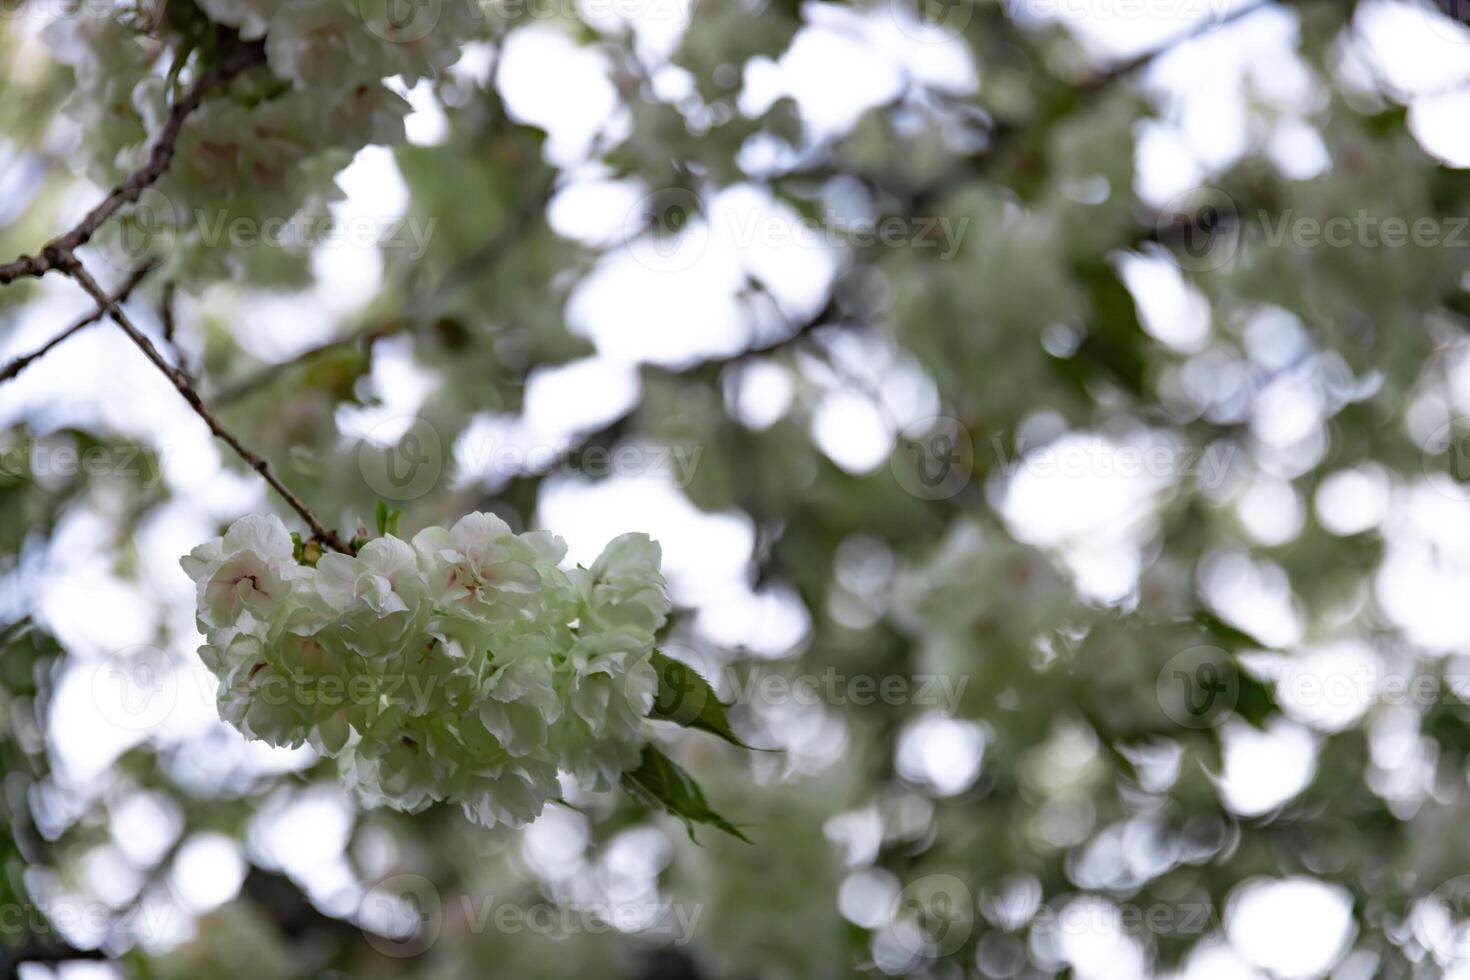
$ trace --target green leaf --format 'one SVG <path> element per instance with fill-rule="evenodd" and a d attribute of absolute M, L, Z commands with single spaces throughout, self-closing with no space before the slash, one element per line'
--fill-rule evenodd
<path fill-rule="evenodd" d="M 683 822 L 691 839 L 697 841 L 694 832 L 694 823 L 709 824 L 747 843 L 753 843 L 734 826 L 711 809 L 698 785 L 687 773 L 652 744 L 644 745 L 639 766 L 624 773 L 619 784 L 636 803 L 649 809 L 669 813 Z"/>
<path fill-rule="evenodd" d="M 659 674 L 659 688 L 649 717 L 658 720 L 672 721 L 685 727 L 703 730 L 716 735 L 741 748 L 749 748 L 733 732 L 726 713 L 727 706 L 719 700 L 711 685 L 690 666 L 656 651 L 652 654 L 651 663 Z"/>
<path fill-rule="evenodd" d="M 398 509 L 389 509 L 385 500 L 379 499 L 376 506 L 375 515 L 378 536 L 392 535 L 396 536 L 398 524 L 402 511 Z"/>

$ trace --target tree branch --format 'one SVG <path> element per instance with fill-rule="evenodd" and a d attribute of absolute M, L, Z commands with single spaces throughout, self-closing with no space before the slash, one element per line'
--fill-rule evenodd
<path fill-rule="evenodd" d="M 0 383 L 13 379 L 29 366 L 32 362 L 47 354 L 50 350 L 87 327 L 107 317 L 109 308 L 102 304 L 91 314 L 73 324 L 31 352 L 17 357 L 0 369 Z M 127 280 L 110 298 L 111 304 L 119 304 L 126 301 L 136 287 L 152 270 L 154 266 L 145 266 L 131 274 Z"/>
<path fill-rule="evenodd" d="M 201 75 L 174 104 L 154 143 L 147 162 L 116 187 L 71 230 L 53 239 L 35 256 L 23 256 L 0 267 L 0 287 L 20 278 L 39 277 L 53 270 L 61 269 L 79 246 L 86 244 L 101 226 L 122 206 L 136 201 L 144 190 L 156 182 L 170 166 L 184 121 L 201 103 L 207 92 L 248 68 L 265 62 L 264 46 L 258 41 L 235 49 L 217 65 Z"/>
<path fill-rule="evenodd" d="M 183 371 L 169 364 L 152 343 L 131 321 L 121 308 L 90 275 L 73 254 L 64 253 L 55 260 L 55 267 L 65 272 L 78 282 L 107 312 L 151 362 L 165 375 L 184 399 L 215 435 L 226 443 L 253 469 L 302 517 L 316 538 L 339 552 L 351 554 L 352 548 L 321 521 L 301 499 L 280 480 L 267 461 L 244 445 L 235 435 L 225 428 L 206 406 Z"/>
<path fill-rule="evenodd" d="M 836 165 L 829 160 L 795 168 L 779 177 L 822 181 L 841 175 L 855 176 L 872 190 L 889 192 L 900 201 L 906 214 L 913 215 L 930 211 L 942 196 L 956 185 L 987 175 L 1006 149 L 1031 131 L 1032 126 L 1009 124 L 1001 120 L 991 129 L 989 145 L 976 154 L 961 157 L 936 178 L 927 182 L 902 188 L 887 186 L 895 183 L 878 174 L 857 172 L 850 168 Z M 1231 25 L 1257 12 L 1275 5 L 1289 6 L 1301 0 L 1254 0 L 1220 14 L 1210 16 L 1136 56 L 1113 63 L 1073 86 L 1079 97 L 1074 113 L 1085 112 L 1089 102 L 1100 97 L 1115 85 L 1143 72 L 1159 59 L 1180 47 Z"/>
<path fill-rule="evenodd" d="M 0 948 L 0 976 L 11 977 L 17 976 L 20 965 L 24 963 L 58 964 L 80 960 L 95 961 L 109 959 L 102 949 L 82 949 L 74 946 L 57 936 L 27 935 L 19 946 L 13 949 Z"/>
<path fill-rule="evenodd" d="M 176 338 L 176 308 L 177 284 L 172 278 L 164 283 L 159 303 L 159 312 L 164 342 L 172 352 L 177 365 L 192 381 L 194 376 L 189 367 L 182 349 L 178 345 Z"/>

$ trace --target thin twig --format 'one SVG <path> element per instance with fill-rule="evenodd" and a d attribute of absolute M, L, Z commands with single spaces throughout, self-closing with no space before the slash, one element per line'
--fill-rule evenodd
<path fill-rule="evenodd" d="M 5 285 L 19 278 L 42 276 L 72 260 L 76 248 L 87 243 L 105 221 L 123 206 L 136 201 L 144 190 L 156 182 L 170 166 L 184 121 L 200 104 L 208 91 L 250 67 L 265 62 L 264 46 L 257 42 L 235 49 L 217 65 L 202 74 L 174 104 L 154 143 L 147 162 L 116 187 L 71 230 L 53 239 L 35 256 L 23 256 L 0 267 L 0 285 Z"/>
<path fill-rule="evenodd" d="M 37 256 L 24 256 L 0 267 L 0 286 L 23 277 L 40 277 L 53 270 L 63 271 L 77 282 L 122 329 L 151 362 L 160 369 L 213 434 L 224 441 L 264 479 L 306 522 L 316 539 L 339 552 L 352 553 L 351 547 L 318 519 L 308 506 L 277 477 L 266 460 L 251 450 L 219 422 L 200 398 L 183 366 L 172 366 L 123 311 L 119 304 L 144 273 L 138 273 L 117 295 L 108 295 L 74 255 L 118 209 L 134 201 L 166 172 L 172 161 L 184 121 L 200 105 L 206 92 L 254 65 L 265 62 L 263 45 L 254 43 L 235 49 L 219 64 L 202 74 L 174 105 L 156 139 L 146 164 L 133 172 L 71 230 L 51 240 Z M 0 380 L 14 375 L 65 339 L 101 317 L 101 312 L 50 340 L 43 348 L 6 366 Z M 165 334 L 172 342 L 173 322 L 170 298 L 166 296 L 164 315 Z"/>
<path fill-rule="evenodd" d="M 304 502 L 277 477 L 266 460 L 245 446 L 235 435 L 225 428 L 206 406 L 183 371 L 169 364 L 152 343 L 131 321 L 118 304 L 114 302 L 73 255 L 63 254 L 57 260 L 57 266 L 78 282 L 86 292 L 107 309 L 108 313 L 145 355 L 169 380 L 184 399 L 215 435 L 226 443 L 278 493 L 305 521 L 316 538 L 339 552 L 351 554 L 353 550 L 336 533 L 324 525 Z"/>
<path fill-rule="evenodd" d="M 1289 6 L 1297 0 L 1255 0 L 1232 8 L 1220 14 L 1213 14 L 1135 56 L 1115 63 L 1083 87 L 1087 89 L 1095 89 L 1140 72 L 1165 55 L 1194 41 L 1199 40 L 1271 6 Z"/>
<path fill-rule="evenodd" d="M 107 317 L 107 306 L 99 306 L 94 312 L 73 324 L 34 350 L 16 358 L 0 369 L 0 383 L 13 379 L 35 361 L 63 342 L 87 327 Z M 111 303 L 119 304 L 127 300 L 131 293 L 152 270 L 154 266 L 145 266 L 131 274 L 127 280 L 110 298 Z"/>
<path fill-rule="evenodd" d="M 171 279 L 164 283 L 160 302 L 161 320 L 164 340 L 171 345 L 175 344 L 175 331 L 174 302 L 176 294 L 176 282 Z"/>
<path fill-rule="evenodd" d="M 160 300 L 160 317 L 163 339 L 172 352 L 177 366 L 192 381 L 194 377 L 183 351 L 178 344 L 176 338 L 176 306 L 177 284 L 172 278 L 164 283 Z"/>
<path fill-rule="evenodd" d="M 934 180 L 905 188 L 894 188 L 880 175 L 868 174 L 835 165 L 829 160 L 797 167 L 780 176 L 809 180 L 826 180 L 840 175 L 855 176 L 870 188 L 886 190 L 903 202 L 906 214 L 919 214 L 931 209 L 941 196 L 956 184 L 986 176 L 1002 157 L 1002 152 L 1030 132 L 1029 128 L 1000 121 L 991 129 L 989 143 L 982 151 L 958 159 Z M 1073 86 L 1080 98 L 1074 113 L 1086 112 L 1089 101 L 1099 98 L 1113 87 L 1143 72 L 1167 54 L 1272 6 L 1289 6 L 1301 0 L 1254 0 L 1217 15 L 1211 16 L 1135 56 L 1115 62 Z M 902 99 L 901 95 L 892 105 L 897 105 Z"/>

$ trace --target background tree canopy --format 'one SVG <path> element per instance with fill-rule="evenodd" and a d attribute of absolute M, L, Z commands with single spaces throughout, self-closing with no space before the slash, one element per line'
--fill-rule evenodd
<path fill-rule="evenodd" d="M 1459 0 L 904 0 L 845 3 L 737 0 L 16 0 L 0 5 L 0 636 L 0 974 L 155 978 L 831 978 L 1432 977 L 1470 974 L 1470 180 L 1470 6 Z M 363 732 L 247 739 L 202 639 L 205 614 L 178 559 L 246 515 L 276 515 L 296 534 L 291 569 L 333 568 L 390 531 L 408 539 L 477 511 L 565 538 L 567 579 L 628 531 L 659 542 L 673 612 L 644 617 L 659 689 L 634 751 L 606 772 L 549 768 L 551 802 L 524 828 L 450 805 L 379 807 L 338 752 Z M 586 597 L 535 613 L 585 635 L 595 619 Z M 438 743 L 395 734 L 382 751 L 435 756 Z M 544 536 L 529 536 L 542 576 L 561 574 Z M 512 742 L 487 719 L 477 761 Z M 599 712 L 633 690 L 585 694 Z M 621 599 L 657 604 L 623 577 Z"/>

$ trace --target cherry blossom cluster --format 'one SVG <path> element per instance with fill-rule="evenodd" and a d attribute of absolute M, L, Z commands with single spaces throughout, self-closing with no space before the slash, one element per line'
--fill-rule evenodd
<path fill-rule="evenodd" d="M 365 543 L 356 555 L 327 553 L 312 566 L 297 559 L 295 544 L 279 518 L 249 515 L 181 560 L 196 585 L 198 625 L 207 638 L 199 653 L 217 679 L 220 715 L 246 735 L 280 747 L 308 744 L 338 762 L 366 802 L 414 812 L 440 800 L 460 803 L 468 817 L 484 825 L 523 825 L 561 793 L 558 772 L 568 772 L 589 789 L 610 790 L 624 771 L 638 764 L 659 679 L 650 662 L 655 640 L 670 611 L 657 543 L 640 533 L 614 539 L 590 568 L 562 568 L 566 545 L 546 531 L 517 534 L 493 514 L 472 513 L 446 528 L 428 527 L 407 541 L 388 534 Z"/>
<path fill-rule="evenodd" d="M 462 55 L 464 44 L 483 33 L 487 21 L 474 4 L 405 5 L 415 16 L 401 19 L 391 0 L 201 0 L 157 6 L 166 16 L 145 16 L 134 3 L 81 4 L 50 23 L 43 36 L 58 61 L 71 67 L 76 79 L 64 110 L 84 135 L 78 152 L 90 178 L 101 186 L 113 186 L 147 159 L 175 95 L 174 78 L 195 76 L 220 56 L 220 44 L 262 46 L 263 63 L 204 100 L 181 132 L 169 172 L 132 207 L 127 222 L 106 228 L 98 243 L 135 265 L 144 258 L 172 260 L 174 273 L 221 274 L 248 258 L 209 244 L 200 233 L 202 225 L 289 219 L 302 213 L 317 220 L 340 194 L 332 178 L 363 146 L 401 144 L 410 105 L 401 92 L 421 80 L 438 77 Z"/>

